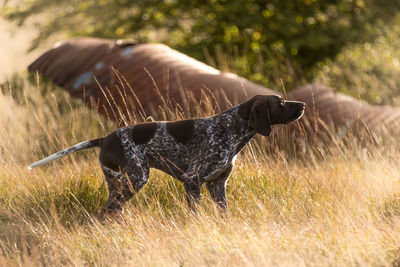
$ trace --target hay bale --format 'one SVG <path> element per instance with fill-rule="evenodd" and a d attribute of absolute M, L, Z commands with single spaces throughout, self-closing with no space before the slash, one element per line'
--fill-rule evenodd
<path fill-rule="evenodd" d="M 87 104 L 95 107 L 100 112 L 121 124 L 128 123 L 139 114 L 144 118 L 150 115 L 160 119 L 160 111 L 168 109 L 185 111 L 190 104 L 202 104 L 206 102 L 214 107 L 219 106 L 213 111 L 217 112 L 244 101 L 258 94 L 281 94 L 268 88 L 263 87 L 231 73 L 224 73 L 168 47 L 161 44 L 147 44 L 92 38 L 78 38 L 60 42 L 52 49 L 42 55 L 28 67 L 30 72 L 37 72 L 53 80 L 54 83 L 66 89 L 72 96 L 80 98 Z M 372 135 L 383 130 L 396 138 L 400 135 L 400 109 L 388 106 L 373 106 L 322 85 L 311 84 L 293 90 L 288 94 L 288 98 L 305 102 L 307 106 L 304 118 L 300 124 L 293 124 L 292 128 L 300 130 L 310 136 L 322 134 L 325 130 L 332 131 L 339 137 L 346 134 L 350 130 L 358 136 L 363 132 Z M 207 95 L 212 103 L 205 101 Z"/>

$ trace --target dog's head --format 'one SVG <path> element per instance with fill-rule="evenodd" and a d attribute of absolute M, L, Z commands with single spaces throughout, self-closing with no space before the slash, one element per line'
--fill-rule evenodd
<path fill-rule="evenodd" d="M 285 101 L 282 97 L 275 95 L 257 95 L 247 102 L 240 105 L 238 113 L 243 118 L 250 121 L 250 123 L 256 132 L 264 136 L 270 135 L 271 129 L 270 125 L 279 124 L 285 124 L 297 120 L 303 115 L 305 107 L 305 103 L 296 101 Z"/>

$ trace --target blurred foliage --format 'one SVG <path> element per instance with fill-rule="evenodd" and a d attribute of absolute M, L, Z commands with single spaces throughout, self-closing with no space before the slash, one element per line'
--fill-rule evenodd
<path fill-rule="evenodd" d="M 372 30 L 374 25 L 389 22 L 400 9 L 400 2 L 391 0 L 274 0 L 267 1 L 255 0 L 213 0 L 209 1 L 187 0 L 166 0 L 162 1 L 150 0 L 129 1 L 125 0 L 79 0 L 21 0 L 5 2 L 1 13 L 9 20 L 21 25 L 25 23 L 36 24 L 41 32 L 31 45 L 33 49 L 54 33 L 62 31 L 71 36 L 93 36 L 111 38 L 130 38 L 140 41 L 159 41 L 223 70 L 229 70 L 270 87 L 280 86 L 282 81 L 289 88 L 312 78 L 314 66 L 319 62 L 334 58 L 345 44 L 372 40 L 375 36 Z"/>
<path fill-rule="evenodd" d="M 374 41 L 361 44 L 353 44 L 346 47 L 338 54 L 334 61 L 328 60 L 320 64 L 320 69 L 315 76 L 315 81 L 325 84 L 351 95 L 374 104 L 386 104 L 400 106 L 400 39 L 400 16 L 393 24 L 387 27 L 383 27 L 380 36 Z"/>

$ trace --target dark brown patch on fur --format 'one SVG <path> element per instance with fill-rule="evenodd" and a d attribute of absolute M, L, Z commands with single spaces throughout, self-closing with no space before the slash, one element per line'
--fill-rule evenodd
<path fill-rule="evenodd" d="M 157 124 L 155 123 L 144 123 L 142 124 L 138 124 L 133 127 L 132 132 L 132 141 L 136 144 L 144 144 L 148 142 L 149 140 L 153 138 L 157 129 Z"/>
<path fill-rule="evenodd" d="M 267 101 L 261 102 L 263 101 L 255 101 L 255 102 L 251 110 L 250 121 L 250 122 L 257 133 L 262 135 L 265 136 L 269 136 L 271 132 L 271 128 L 270 127 L 271 121 L 269 117 L 270 116 L 268 108 L 268 103 Z"/>
<path fill-rule="evenodd" d="M 111 134 L 104 138 L 103 142 L 102 142 L 100 154 L 99 158 L 102 165 L 112 169 L 116 171 L 120 171 L 125 165 L 126 164 L 126 160 L 124 154 L 124 150 L 122 146 L 120 138 L 117 136 L 116 132 L 111 133 Z"/>
<path fill-rule="evenodd" d="M 269 107 L 269 103 L 273 97 L 280 98 L 277 96 L 269 96 L 257 95 L 248 101 L 240 105 L 238 110 L 238 114 L 242 119 L 250 121 L 251 125 L 256 131 L 259 135 L 260 134 L 264 136 L 269 136 L 271 130 L 270 126 L 271 124 Z"/>
<path fill-rule="evenodd" d="M 252 107 L 255 100 L 255 97 L 252 98 L 252 99 L 246 102 L 239 105 L 238 114 L 241 118 L 245 120 L 249 120 L 250 111 Z"/>
<path fill-rule="evenodd" d="M 166 126 L 167 128 L 168 133 L 178 142 L 185 144 L 188 142 L 193 135 L 194 131 L 194 125 L 195 121 L 193 119 L 189 119 L 189 120 L 178 121 L 174 122 L 168 122 Z"/>

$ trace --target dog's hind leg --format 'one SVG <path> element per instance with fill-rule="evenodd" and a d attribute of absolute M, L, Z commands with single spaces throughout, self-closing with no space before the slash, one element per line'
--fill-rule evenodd
<path fill-rule="evenodd" d="M 126 192 L 125 194 L 128 195 L 130 191 L 131 192 L 137 193 L 143 186 L 147 184 L 149 177 L 149 168 L 146 161 L 143 159 L 141 160 L 137 158 L 133 158 L 135 159 L 131 159 L 125 169 L 125 174 L 127 179 L 127 183 L 124 188 L 125 188 Z"/>
<path fill-rule="evenodd" d="M 147 183 L 149 174 L 149 169 L 145 163 L 140 164 L 136 164 L 128 165 L 123 172 L 118 172 L 104 166 L 102 167 L 108 187 L 109 193 L 108 201 L 107 202 L 103 209 L 102 214 L 106 214 L 115 213 L 122 210 L 123 205 L 137 192 Z"/>
<path fill-rule="evenodd" d="M 107 202 L 103 208 L 102 211 L 102 215 L 103 215 L 121 210 L 122 206 L 121 207 L 122 189 L 122 184 L 124 179 L 123 173 L 117 172 L 106 167 L 103 167 L 103 170 L 105 178 L 108 188 L 108 193 L 109 193 Z"/>
<path fill-rule="evenodd" d="M 128 200 L 124 200 L 129 198 L 134 194 L 126 196 L 126 191 L 124 195 L 124 185 L 128 183 L 124 173 L 115 171 L 107 167 L 103 166 L 102 167 L 108 188 L 108 193 L 109 193 L 107 202 L 103 208 L 102 212 L 102 216 L 107 214 L 116 213 L 122 210 L 122 205 Z"/>

